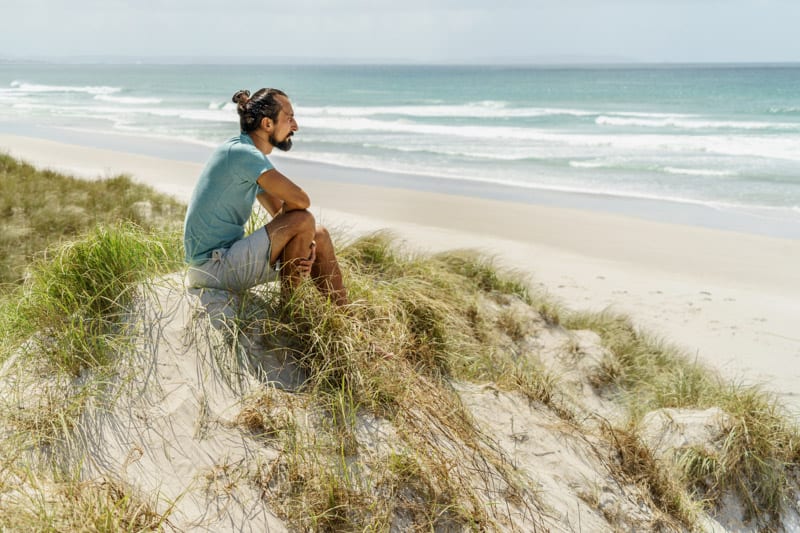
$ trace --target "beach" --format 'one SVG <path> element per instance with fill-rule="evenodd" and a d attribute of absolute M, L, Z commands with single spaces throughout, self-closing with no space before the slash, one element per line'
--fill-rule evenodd
<path fill-rule="evenodd" d="M 607 208 L 583 207 L 581 196 L 573 195 L 568 202 L 536 202 L 457 195 L 434 190 L 417 190 L 397 187 L 389 175 L 376 170 L 350 169 L 294 159 L 275 158 L 276 166 L 308 191 L 317 220 L 347 237 L 379 229 L 390 229 L 412 250 L 431 252 L 456 248 L 474 248 L 496 258 L 498 264 L 530 276 L 532 284 L 572 310 L 609 310 L 628 314 L 637 325 L 738 382 L 763 384 L 796 414 L 800 412 L 800 397 L 796 383 L 800 377 L 800 240 L 738 231 L 734 224 L 722 229 L 696 224 L 691 216 L 672 216 L 671 207 L 649 209 L 647 203 L 621 200 Z M 197 159 L 145 155 L 133 145 L 128 149 L 101 147 L 4 133 L 0 135 L 0 150 L 33 164 L 90 179 L 123 173 L 187 202 L 202 165 Z"/>

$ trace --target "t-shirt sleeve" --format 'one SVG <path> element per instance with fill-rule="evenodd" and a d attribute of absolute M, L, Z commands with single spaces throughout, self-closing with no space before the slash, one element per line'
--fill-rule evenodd
<path fill-rule="evenodd" d="M 237 149 L 236 158 L 236 174 L 242 181 L 250 183 L 256 183 L 257 179 L 265 172 L 274 168 L 269 159 L 254 147 L 249 147 L 241 146 Z"/>
<path fill-rule="evenodd" d="M 263 161 L 261 169 L 257 175 L 256 179 L 265 172 L 274 168 L 269 159 L 265 156 L 263 156 Z M 266 191 L 256 182 L 257 188 L 257 194 L 259 194 Z"/>

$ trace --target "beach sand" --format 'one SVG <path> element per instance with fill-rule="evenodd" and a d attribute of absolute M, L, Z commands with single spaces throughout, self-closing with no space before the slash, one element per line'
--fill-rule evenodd
<path fill-rule="evenodd" d="M 800 413 L 800 299 L 800 241 L 661 222 L 607 212 L 466 197 L 381 186 L 380 174 L 375 173 L 375 185 L 330 180 L 326 166 L 276 159 L 276 165 L 309 192 L 318 221 L 352 235 L 378 229 L 390 229 L 413 250 L 432 251 L 455 248 L 474 248 L 496 257 L 499 264 L 531 275 L 532 283 L 571 309 L 610 310 L 626 313 L 645 330 L 683 348 L 690 355 L 721 371 L 724 376 L 746 383 L 760 383 L 778 395 L 795 414 Z M 36 165 L 90 178 L 105 177 L 123 173 L 187 202 L 202 164 L 11 135 L 0 135 L 0 150 Z"/>

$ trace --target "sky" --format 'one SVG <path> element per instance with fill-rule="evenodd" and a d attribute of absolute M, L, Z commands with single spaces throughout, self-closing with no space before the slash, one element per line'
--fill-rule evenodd
<path fill-rule="evenodd" d="M 800 0 L 299 0 L 243 2 L 193 0 L 0 0 L 0 59 L 117 58 L 128 60 L 168 60 L 176 58 L 198 62 L 222 59 L 237 61 L 270 61 L 471 63 L 482 62 L 532 63 L 699 62 L 800 62 L 800 40 L 797 28 L 800 21 Z"/>

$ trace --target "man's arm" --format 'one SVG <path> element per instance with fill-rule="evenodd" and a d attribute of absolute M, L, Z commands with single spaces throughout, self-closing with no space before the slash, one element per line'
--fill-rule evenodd
<path fill-rule="evenodd" d="M 256 197 L 259 202 L 270 215 L 270 216 L 275 217 L 281 210 L 283 206 L 283 201 L 265 191 L 264 192 L 258 193 Z"/>
<path fill-rule="evenodd" d="M 274 168 L 260 175 L 257 181 L 259 185 L 266 192 L 258 194 L 259 201 L 271 215 L 275 215 L 282 209 L 286 211 L 307 209 L 310 205 L 310 200 L 307 194 L 298 186 Z"/>

